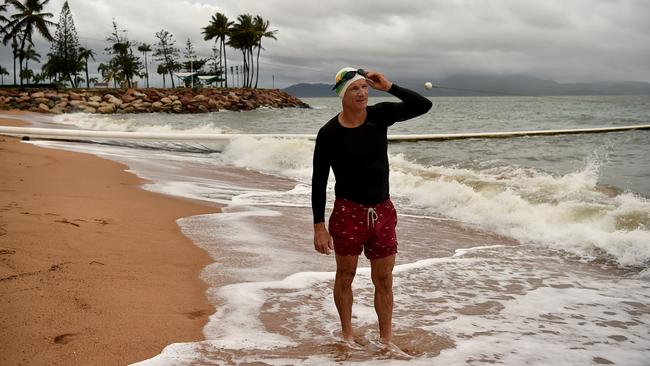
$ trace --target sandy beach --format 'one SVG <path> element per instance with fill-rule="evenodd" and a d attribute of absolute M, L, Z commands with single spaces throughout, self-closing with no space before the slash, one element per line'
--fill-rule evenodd
<path fill-rule="evenodd" d="M 91 155 L 39 148 L 12 138 L 0 136 L 0 299 L 0 365 L 122 365 L 156 356 L 169 343 L 203 340 L 202 329 L 213 309 L 205 297 L 206 284 L 200 280 L 200 272 L 212 259 L 182 234 L 174 220 L 182 217 L 218 211 L 217 207 L 148 192 L 139 187 L 144 181 L 125 171 L 126 166 Z M 21 121 L 4 119 L 2 125 L 26 125 Z"/>

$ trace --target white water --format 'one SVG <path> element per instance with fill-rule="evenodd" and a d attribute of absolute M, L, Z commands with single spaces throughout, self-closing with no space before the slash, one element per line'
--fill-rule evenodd
<path fill-rule="evenodd" d="M 601 157 L 594 155 L 579 170 L 563 175 L 554 175 L 529 168 L 507 167 L 473 170 L 450 167 L 426 166 L 406 160 L 402 154 L 390 155 L 392 197 L 403 205 L 406 213 L 449 217 L 462 221 L 476 224 L 487 230 L 502 234 L 526 243 L 563 250 L 588 258 L 601 257 L 611 259 L 623 266 L 646 266 L 650 259 L 650 202 L 645 198 L 630 192 L 614 193 L 598 189 L 598 181 Z M 275 193 L 252 192 L 236 197 L 239 203 L 281 203 L 308 207 L 310 203 L 308 185 L 310 181 L 313 142 L 304 140 L 266 138 L 241 138 L 231 142 L 222 153 L 209 155 L 172 153 L 165 154 L 161 161 L 203 162 L 217 169 L 217 164 L 225 164 L 295 179 L 301 187 L 280 200 Z M 214 189 L 219 182 L 198 180 L 186 177 L 189 181 L 153 185 L 152 189 L 206 200 L 205 193 Z M 133 154 L 141 156 L 137 159 L 157 161 L 144 151 L 132 150 Z M 99 154 L 103 148 L 95 146 Z M 333 178 L 331 177 L 330 191 L 333 187 Z M 175 192 L 169 192 L 173 184 Z M 42 145 L 51 143 L 37 142 Z"/>

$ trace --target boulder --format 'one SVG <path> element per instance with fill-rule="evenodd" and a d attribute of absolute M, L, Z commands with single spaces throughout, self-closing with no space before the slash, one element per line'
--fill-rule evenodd
<path fill-rule="evenodd" d="M 38 97 L 40 98 L 33 98 L 33 100 L 34 102 L 39 104 L 44 103 L 42 104 L 47 104 L 51 101 L 50 100 L 49 98 L 42 97 Z M 34 94 L 36 94 L 35 92 Z"/>
<path fill-rule="evenodd" d="M 131 95 L 123 95 L 121 98 L 121 100 L 125 103 L 130 103 L 136 100 L 137 98 Z"/>
<path fill-rule="evenodd" d="M 108 99 L 108 102 L 114 105 L 119 107 L 123 102 L 121 99 L 114 97 L 112 97 Z"/>
<path fill-rule="evenodd" d="M 172 100 L 171 99 L 167 97 L 164 97 L 160 99 L 160 102 L 166 105 L 168 104 L 172 104 Z"/>
<path fill-rule="evenodd" d="M 162 111 L 163 107 L 163 103 L 159 102 L 155 102 L 153 103 L 152 103 L 151 107 L 153 111 L 158 112 Z"/>
<path fill-rule="evenodd" d="M 193 102 L 206 102 L 210 99 L 207 96 L 201 94 L 194 96 L 192 99 Z"/>
<path fill-rule="evenodd" d="M 50 110 L 50 109 L 46 104 L 42 103 L 41 102 L 38 106 L 38 110 L 41 112 L 49 112 Z"/>
<path fill-rule="evenodd" d="M 45 97 L 45 93 L 43 92 L 36 92 L 32 94 L 31 93 L 31 98 L 43 98 Z"/>
<path fill-rule="evenodd" d="M 219 104 L 215 99 L 211 98 L 208 101 L 208 107 L 211 109 L 217 109 L 219 108 Z"/>
<path fill-rule="evenodd" d="M 114 112 L 115 110 L 114 105 L 110 104 L 112 105 L 104 105 L 100 106 L 97 110 L 99 113 L 106 114 L 110 114 Z"/>
<path fill-rule="evenodd" d="M 92 102 L 100 102 L 102 101 L 102 97 L 98 96 L 91 96 L 91 97 L 87 99 Z"/>
<path fill-rule="evenodd" d="M 98 108 L 98 110 L 101 108 L 109 108 L 114 112 L 117 108 L 117 106 L 116 105 L 109 102 L 102 102 Z"/>

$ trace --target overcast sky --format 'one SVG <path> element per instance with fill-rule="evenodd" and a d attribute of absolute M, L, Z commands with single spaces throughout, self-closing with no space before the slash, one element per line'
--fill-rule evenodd
<path fill-rule="evenodd" d="M 393 80 L 407 79 L 436 80 L 455 74 L 525 74 L 567 82 L 604 80 L 609 81 L 650 81 L 650 0 L 636 0 L 347 0 L 220 0 L 68 0 L 81 43 L 97 52 L 97 62 L 91 65 L 91 73 L 97 74 L 96 65 L 108 58 L 103 52 L 114 18 L 132 41 L 155 44 L 154 34 L 162 28 L 172 33 L 180 49 L 190 37 L 200 58 L 210 56 L 213 42 L 203 41 L 201 30 L 216 12 L 222 12 L 234 21 L 243 12 L 261 16 L 271 22 L 271 29 L 277 30 L 277 41 L 265 39 L 263 45 L 267 49 L 262 53 L 260 81 L 262 87 L 271 87 L 273 75 L 276 87 L 285 87 L 298 82 L 333 82 L 333 75 L 340 67 L 349 65 L 382 71 Z M 54 14 L 53 21 L 57 23 L 64 0 L 51 0 L 45 9 Z M 12 72 L 11 48 L 1 47 L 0 63 Z M 228 48 L 229 65 L 240 64 L 242 59 L 238 51 Z M 149 67 L 152 84 L 163 85 L 154 62 Z M 37 49 L 44 60 L 50 46 L 35 36 Z"/>

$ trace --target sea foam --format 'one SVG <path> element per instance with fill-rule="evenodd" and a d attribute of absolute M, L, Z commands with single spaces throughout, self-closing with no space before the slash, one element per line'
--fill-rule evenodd
<path fill-rule="evenodd" d="M 618 192 L 600 187 L 598 183 L 601 156 L 595 155 L 586 161 L 581 169 L 562 175 L 552 174 L 535 169 L 510 166 L 472 169 L 441 166 L 426 166 L 410 161 L 400 154 L 390 155 L 391 171 L 391 194 L 401 205 L 400 212 L 448 217 L 480 225 L 485 229 L 509 236 L 526 243 L 551 247 L 589 258 L 602 257 L 611 259 L 623 266 L 646 266 L 650 260 L 650 204 L 646 198 L 627 192 Z M 224 162 L 259 171 L 290 177 L 306 184 L 310 184 L 313 143 L 305 140 L 266 138 L 244 138 L 233 141 L 223 153 Z M 330 173 L 330 191 L 335 181 Z"/>

